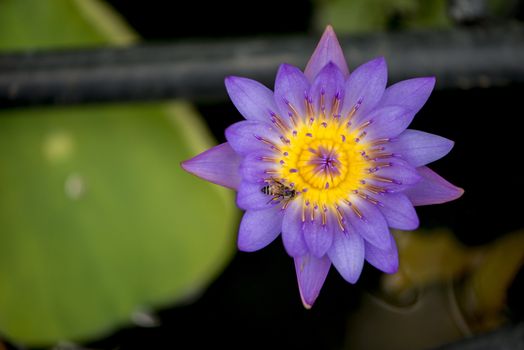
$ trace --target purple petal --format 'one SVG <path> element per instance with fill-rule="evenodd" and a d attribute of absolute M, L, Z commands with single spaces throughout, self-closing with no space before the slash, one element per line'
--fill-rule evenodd
<path fill-rule="evenodd" d="M 450 152 L 454 144 L 454 142 L 440 136 L 416 130 L 410 130 L 406 130 L 396 138 L 391 140 L 386 146 L 387 151 L 398 155 L 415 167 L 419 167 L 425 165 L 441 158 Z"/>
<path fill-rule="evenodd" d="M 380 102 L 380 106 L 402 106 L 410 110 L 415 114 L 419 111 L 426 102 L 434 87 L 435 83 L 435 77 L 423 77 L 421 78 L 417 78 L 401 81 L 387 88 Z"/>
<path fill-rule="evenodd" d="M 317 258 L 310 254 L 301 256 L 294 259 L 300 294 L 303 304 L 306 309 L 310 309 L 318 296 L 328 274 L 331 264 L 330 260 L 325 256 L 322 258 Z"/>
<path fill-rule="evenodd" d="M 283 215 L 283 212 L 280 207 L 276 206 L 269 209 L 254 211 L 250 210 L 245 213 L 240 224 L 239 230 L 238 241 L 237 243 L 239 250 L 249 252 L 255 251 L 263 248 L 273 241 L 278 236 L 281 231 Z"/>
<path fill-rule="evenodd" d="M 181 166 L 184 170 L 201 178 L 216 184 L 233 189 L 237 189 L 240 183 L 239 166 L 241 159 L 239 155 L 234 151 L 228 143 L 223 143 L 212 148 L 188 160 L 182 162 Z"/>
<path fill-rule="evenodd" d="M 388 193 L 377 198 L 381 204 L 379 208 L 385 217 L 389 227 L 404 230 L 415 230 L 419 225 L 419 219 L 413 205 L 407 196 L 402 193 Z"/>
<path fill-rule="evenodd" d="M 249 120 L 270 121 L 271 113 L 277 111 L 272 91 L 258 82 L 250 79 L 239 77 L 230 76 L 225 79 L 225 83 L 227 91 L 233 103 L 244 118 Z"/>
<path fill-rule="evenodd" d="M 265 150 L 270 150 L 271 145 L 265 141 L 269 141 L 275 144 L 280 141 L 277 133 L 270 124 L 256 121 L 242 121 L 233 124 L 226 129 L 225 135 L 231 147 L 240 155 L 245 155 L 254 152 Z"/>
<path fill-rule="evenodd" d="M 307 79 L 304 75 L 298 68 L 288 64 L 282 64 L 278 70 L 275 82 L 275 90 L 274 99 L 284 120 L 289 120 L 289 114 L 294 112 L 290 105 L 291 105 L 299 115 L 301 117 L 305 115 L 305 101 L 306 95 L 309 89 L 309 83 Z"/>
<path fill-rule="evenodd" d="M 389 238 L 390 232 L 386 220 L 383 215 L 377 207 L 377 206 L 359 197 L 353 196 L 351 202 L 355 209 L 347 208 L 344 212 L 344 216 L 350 226 L 349 235 L 356 233 L 370 243 L 382 249 L 386 249 L 389 248 Z"/>
<path fill-rule="evenodd" d="M 403 159 L 415 167 L 419 167 L 435 161 L 445 156 L 453 147 L 454 142 L 443 137 L 416 130 L 410 130 L 408 129 L 401 134 L 396 138 L 392 139 L 386 146 L 387 151 L 397 154 Z"/>
<path fill-rule="evenodd" d="M 322 225 L 320 216 L 317 211 L 318 217 L 312 221 L 307 219 L 303 227 L 303 231 L 304 239 L 309 250 L 313 255 L 320 258 L 320 257 L 324 256 L 331 245 L 333 240 L 333 231 L 330 226 L 326 225 Z"/>
<path fill-rule="evenodd" d="M 262 188 L 266 185 L 263 182 L 259 183 L 255 183 L 244 181 L 242 181 L 238 187 L 237 200 L 237 206 L 244 210 L 257 210 L 268 209 L 272 207 L 276 204 L 272 199 L 272 197 L 267 195 L 262 192 Z"/>
<path fill-rule="evenodd" d="M 306 255 L 308 252 L 308 248 L 304 239 L 303 234 L 302 209 L 302 205 L 301 201 L 295 200 L 289 204 L 286 209 L 284 215 L 282 227 L 282 237 L 284 246 L 287 252 L 290 256 L 295 257 Z"/>
<path fill-rule="evenodd" d="M 385 106 L 387 107 L 378 108 L 372 111 L 364 120 L 372 122 L 365 130 L 368 133 L 367 140 L 371 140 L 385 138 L 393 138 L 404 132 L 414 118 L 415 112 L 400 106 Z"/>
<path fill-rule="evenodd" d="M 334 235 L 333 243 L 328 253 L 330 259 L 337 270 L 345 280 L 351 283 L 356 283 L 361 273 L 363 267 L 365 251 L 364 250 L 364 241 L 360 235 L 356 232 L 342 233 L 341 231 L 337 231 Z"/>
<path fill-rule="evenodd" d="M 379 57 L 360 66 L 351 73 L 345 85 L 345 94 L 342 112 L 345 117 L 354 107 L 358 108 L 355 114 L 355 119 L 360 120 L 359 116 L 365 116 L 369 111 L 375 107 L 382 97 L 384 93 L 387 81 L 387 68 L 385 58 Z"/>
<path fill-rule="evenodd" d="M 396 244 L 393 235 L 390 235 L 390 246 L 388 249 L 382 250 L 366 242 L 365 245 L 365 259 L 372 265 L 378 269 L 389 274 L 397 272 L 399 264 L 398 252 Z"/>
<path fill-rule="evenodd" d="M 464 190 L 451 184 L 427 167 L 420 167 L 416 169 L 422 177 L 418 183 L 408 189 L 404 192 L 415 206 L 435 204 L 439 204 L 454 200 L 460 197 L 464 192 Z"/>
<path fill-rule="evenodd" d="M 378 171 L 374 172 L 369 182 L 395 192 L 406 188 L 406 185 L 412 185 L 420 181 L 421 177 L 416 169 L 404 160 L 397 158 L 390 158 L 383 161 L 389 164 L 389 166 L 380 168 Z M 384 181 L 375 180 L 373 180 L 373 176 L 377 176 L 378 179 L 383 178 Z M 393 181 L 392 183 L 388 182 L 383 182 L 391 180 Z"/>
<path fill-rule="evenodd" d="M 270 153 L 266 152 L 254 152 L 247 155 L 243 158 L 239 168 L 239 172 L 243 180 L 249 182 L 261 183 L 270 176 L 267 174 L 271 171 L 278 170 L 279 164 L 272 161 L 265 161 L 262 159 L 269 159 L 263 157 L 268 157 L 272 158 L 276 156 Z"/>
<path fill-rule="evenodd" d="M 309 95 L 313 100 L 314 107 L 317 114 L 324 110 L 324 114 L 328 117 L 332 115 L 332 108 L 335 104 L 335 99 L 338 99 L 340 104 L 344 95 L 344 76 L 338 67 L 333 62 L 329 62 L 319 73 L 316 77 L 311 87 Z M 339 111 L 335 111 L 336 114 L 339 114 Z"/>
<path fill-rule="evenodd" d="M 337 65 L 346 78 L 349 74 L 349 70 L 347 66 L 346 60 L 335 33 L 331 26 L 327 26 L 316 48 L 305 69 L 305 76 L 312 82 L 323 67 L 329 63 L 330 61 Z"/>

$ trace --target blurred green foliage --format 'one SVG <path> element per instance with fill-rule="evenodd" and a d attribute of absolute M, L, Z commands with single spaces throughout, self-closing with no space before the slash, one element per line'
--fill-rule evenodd
<path fill-rule="evenodd" d="M 200 180 L 182 171 L 178 163 L 212 146 L 212 139 L 191 106 L 182 102 L 166 102 L 13 109 L 0 111 L 0 332 L 16 342 L 39 346 L 63 340 L 79 341 L 101 336 L 118 327 L 129 324 L 135 311 L 152 309 L 192 298 L 223 269 L 233 253 L 237 212 L 234 208 L 233 193 Z M 131 42 L 136 38 L 116 16 L 98 2 L 83 0 L 0 0 L 0 50 L 62 47 Z"/>
<path fill-rule="evenodd" d="M 0 329 L 17 340 L 27 343 L 51 342 L 60 339 L 77 339 L 128 321 L 136 307 L 150 308 L 184 298 L 202 286 L 222 268 L 231 251 L 234 236 L 232 198 L 222 191 L 186 174 L 179 166 L 179 161 L 195 154 L 194 143 L 199 141 L 201 128 L 192 121 L 197 118 L 181 103 L 173 105 L 166 104 L 116 105 L 0 111 Z"/>
<path fill-rule="evenodd" d="M 446 12 L 447 0 L 315 0 L 316 4 L 316 12 L 315 25 L 320 31 L 328 24 L 333 25 L 338 32 L 343 32 L 350 33 L 376 31 L 397 28 L 418 28 L 422 27 L 439 28 L 450 26 L 451 23 Z"/>
<path fill-rule="evenodd" d="M 103 2 L 95 0 L 0 0 L 0 51 L 12 50 L 90 46 L 108 44 L 128 44 L 138 39 L 137 35 L 124 23 L 117 13 L 113 11 Z"/>

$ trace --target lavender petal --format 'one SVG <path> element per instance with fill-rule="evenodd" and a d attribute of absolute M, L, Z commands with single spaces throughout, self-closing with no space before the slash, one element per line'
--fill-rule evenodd
<path fill-rule="evenodd" d="M 268 122 L 270 121 L 271 113 L 277 111 L 277 108 L 275 104 L 272 91 L 258 82 L 250 79 L 240 77 L 230 76 L 225 79 L 226 89 L 233 103 L 241 114 L 248 120 L 256 120 Z"/>
<path fill-rule="evenodd" d="M 262 188 L 266 185 L 263 182 L 257 183 L 242 181 L 238 187 L 237 200 L 237 206 L 244 210 L 259 210 L 268 209 L 272 207 L 276 204 L 272 199 L 272 197 L 267 195 L 262 192 Z"/>
<path fill-rule="evenodd" d="M 278 236 L 281 231 L 283 215 L 282 210 L 277 206 L 267 209 L 254 211 L 249 209 L 244 215 L 240 224 L 238 239 L 237 243 L 240 251 L 251 252 L 256 251 L 265 247 L 273 241 Z"/>
<path fill-rule="evenodd" d="M 366 137 L 368 140 L 388 138 L 393 138 L 399 135 L 406 130 L 406 129 L 412 121 L 415 115 L 414 111 L 401 106 L 387 106 L 383 107 L 377 108 L 370 112 L 362 121 L 369 121 L 372 123 L 364 130 L 368 133 Z"/>
<path fill-rule="evenodd" d="M 390 158 L 383 161 L 389 164 L 389 166 L 383 167 L 375 171 L 371 177 L 366 181 L 368 182 L 386 189 L 391 192 L 396 192 L 401 191 L 414 184 L 420 181 L 421 177 L 416 169 L 408 163 L 402 159 L 396 158 Z M 373 179 L 373 176 L 377 176 L 386 180 Z"/>
<path fill-rule="evenodd" d="M 295 200 L 287 206 L 284 215 L 282 227 L 282 237 L 284 246 L 287 252 L 290 256 L 295 257 L 306 255 L 309 251 L 303 236 L 303 223 L 301 218 L 302 212 L 301 214 L 302 203 Z"/>
<path fill-rule="evenodd" d="M 261 152 L 259 151 L 251 153 L 247 154 L 242 160 L 239 168 L 239 172 L 243 180 L 250 182 L 261 183 L 269 177 L 268 172 L 278 170 L 279 164 L 272 161 L 264 161 L 263 159 L 275 158 L 275 155 L 267 151 Z"/>
<path fill-rule="evenodd" d="M 343 51 L 339 43 L 335 33 L 331 26 L 327 26 L 316 48 L 305 69 L 305 75 L 311 83 L 314 79 L 324 66 L 328 64 L 330 61 L 337 65 L 345 77 L 349 76 L 349 71 Z"/>
<path fill-rule="evenodd" d="M 270 124 L 257 121 L 242 121 L 233 124 L 226 129 L 225 135 L 231 147 L 240 155 L 245 155 L 254 152 L 266 150 L 270 150 L 271 146 L 267 141 L 274 143 L 280 142 L 278 134 Z"/>
<path fill-rule="evenodd" d="M 361 116 L 365 116 L 375 107 L 382 97 L 386 87 L 387 79 L 387 68 L 385 58 L 379 57 L 360 66 L 351 73 L 345 85 L 345 93 L 344 102 L 342 106 L 342 114 L 347 115 L 353 108 L 357 109 L 354 115 L 357 122 L 362 119 Z"/>
<path fill-rule="evenodd" d="M 383 249 L 388 249 L 390 244 L 389 237 L 390 233 L 385 217 L 376 206 L 368 201 L 355 196 L 355 198 L 351 199 L 352 204 L 361 215 L 357 214 L 355 210 L 348 208 L 344 211 L 344 217 L 349 226 L 349 234 L 355 233 L 361 236 L 365 240 L 373 245 Z"/>
<path fill-rule="evenodd" d="M 194 157 L 181 163 L 181 167 L 186 171 L 203 179 L 219 185 L 233 189 L 237 189 L 240 183 L 239 167 L 241 159 L 239 155 L 238 155 L 227 142 L 209 149 Z"/>
<path fill-rule="evenodd" d="M 328 255 L 333 264 L 342 277 L 347 281 L 351 283 L 356 283 L 361 273 L 364 262 L 364 241 L 360 235 L 356 232 L 342 233 L 341 231 L 337 231 L 334 235 L 333 243 L 328 253 Z"/>
<path fill-rule="evenodd" d="M 464 190 L 451 184 L 432 170 L 426 167 L 420 167 L 416 169 L 422 178 L 418 183 L 408 189 L 404 192 L 415 206 L 418 206 L 434 204 L 439 204 L 454 200 L 462 196 Z"/>
<path fill-rule="evenodd" d="M 275 90 L 274 99 L 282 118 L 287 121 L 289 120 L 289 113 L 294 113 L 293 109 L 301 116 L 305 116 L 305 99 L 310 85 L 307 79 L 304 75 L 298 68 L 288 64 L 282 64 L 278 70 L 275 82 Z M 289 121 L 287 125 L 291 125 Z"/>
<path fill-rule="evenodd" d="M 306 309 L 310 309 L 316 300 L 328 274 L 331 264 L 330 259 L 326 256 L 319 258 L 309 254 L 294 258 L 294 260 L 300 294 L 303 304 Z"/>
<path fill-rule="evenodd" d="M 435 77 L 423 77 L 421 78 L 417 78 L 401 81 L 387 88 L 380 102 L 380 106 L 402 106 L 410 110 L 415 114 L 419 111 L 426 102 L 434 87 L 435 83 Z"/>
<path fill-rule="evenodd" d="M 380 204 L 379 208 L 385 217 L 389 227 L 402 230 L 414 230 L 418 228 L 419 224 L 419 219 L 413 205 L 407 196 L 402 193 L 389 193 L 378 197 Z"/>
<path fill-rule="evenodd" d="M 309 95 L 313 102 L 315 112 L 318 116 L 323 112 L 325 116 L 330 117 L 333 113 L 340 114 L 339 111 L 333 111 L 332 108 L 335 104 L 335 99 L 339 100 L 337 103 L 341 105 L 344 94 L 344 76 L 340 69 L 333 62 L 329 62 L 317 75 L 310 89 Z"/>
<path fill-rule="evenodd" d="M 382 250 L 366 242 L 365 243 L 365 259 L 372 265 L 378 269 L 384 272 L 392 274 L 397 272 L 399 264 L 398 250 L 393 235 L 390 235 L 390 246 L 388 249 Z"/>
<path fill-rule="evenodd" d="M 386 145 L 386 151 L 398 154 L 401 158 L 405 160 L 415 167 L 419 167 L 440 159 L 450 152 L 453 147 L 454 142 L 443 137 L 436 135 L 416 130 L 407 129 L 396 138 Z"/>
<path fill-rule="evenodd" d="M 331 246 L 333 239 L 333 231 L 330 226 L 326 225 L 322 225 L 320 218 L 316 218 L 316 220 L 306 220 L 303 227 L 303 231 L 304 239 L 309 250 L 313 255 L 319 258 L 325 255 L 328 250 Z"/>

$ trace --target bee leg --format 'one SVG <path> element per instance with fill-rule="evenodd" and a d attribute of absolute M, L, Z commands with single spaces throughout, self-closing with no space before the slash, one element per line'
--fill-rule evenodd
<path fill-rule="evenodd" d="M 274 204 L 279 204 L 281 201 L 280 197 L 276 196 L 274 197 L 273 197 L 265 204 L 271 204 L 269 203 L 274 202 Z"/>

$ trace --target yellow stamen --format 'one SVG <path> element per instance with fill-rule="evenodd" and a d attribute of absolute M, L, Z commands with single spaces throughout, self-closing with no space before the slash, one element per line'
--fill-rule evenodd
<path fill-rule="evenodd" d="M 335 204 L 340 203 L 352 193 L 362 187 L 362 179 L 369 175 L 368 169 L 373 166 L 372 161 L 361 156 L 370 148 L 368 144 L 353 141 L 362 133 L 361 127 L 349 131 L 346 125 L 348 120 L 344 118 L 334 119 L 327 123 L 321 118 L 309 117 L 296 119 L 296 127 L 282 136 L 290 142 L 280 146 L 281 157 L 278 161 L 280 165 L 277 177 L 284 179 L 286 183 L 293 183 L 297 192 L 307 191 L 302 193 L 302 200 L 306 203 L 314 203 L 321 207 L 333 208 Z M 315 216 L 312 209 L 311 218 Z M 307 216 L 303 212 L 303 219 Z"/>

